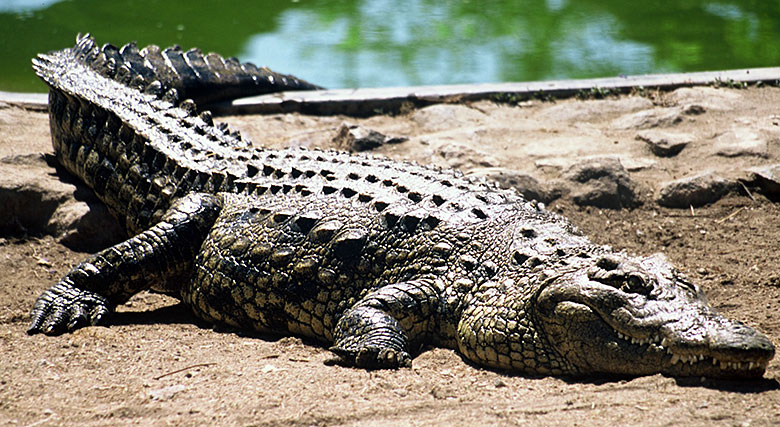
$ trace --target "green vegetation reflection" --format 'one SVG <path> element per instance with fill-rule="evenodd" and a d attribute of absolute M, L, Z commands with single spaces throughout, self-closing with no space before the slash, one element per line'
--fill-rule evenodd
<path fill-rule="evenodd" d="M 216 2 L 201 0 L 182 2 L 155 0 L 128 0 L 108 2 L 93 0 L 48 1 L 8 0 L 0 8 L 0 91 L 44 91 L 30 69 L 29 60 L 35 53 L 70 46 L 77 32 L 90 32 L 100 41 L 121 44 L 135 39 L 141 45 L 153 43 L 163 46 L 178 44 L 238 57 L 330 87 L 359 87 L 580 78 L 648 73 L 695 71 L 780 65 L 780 2 L 759 1 L 724 1 L 684 0 L 677 2 L 651 0 L 639 3 L 613 0 L 509 0 L 485 2 L 469 1 L 440 2 L 429 0 L 297 1 L 281 0 Z"/>

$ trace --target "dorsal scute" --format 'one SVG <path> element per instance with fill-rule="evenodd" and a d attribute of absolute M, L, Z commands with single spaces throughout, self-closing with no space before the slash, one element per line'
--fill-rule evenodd
<path fill-rule="evenodd" d="M 276 73 L 266 68 L 260 68 L 250 63 L 242 63 L 234 58 L 225 59 L 214 53 L 205 54 L 200 50 L 195 48 L 185 51 L 177 45 L 162 49 L 154 44 L 140 49 L 134 41 L 119 48 L 112 44 L 107 43 L 99 47 L 90 35 L 77 35 L 76 44 L 70 50 L 75 60 L 104 76 L 138 88 L 143 91 L 147 86 L 155 82 L 158 87 L 149 92 L 164 93 L 172 89 L 177 89 L 181 99 L 193 99 L 198 105 L 226 100 L 241 96 L 247 96 L 284 91 L 320 89 L 320 87 L 292 76 Z"/>

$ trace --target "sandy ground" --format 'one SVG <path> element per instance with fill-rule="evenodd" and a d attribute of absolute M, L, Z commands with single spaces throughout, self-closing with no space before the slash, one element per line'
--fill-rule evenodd
<path fill-rule="evenodd" d="M 332 355 L 319 345 L 291 337 L 252 337 L 217 331 L 198 323 L 185 307 L 167 297 L 143 292 L 118 309 L 110 327 L 87 328 L 61 337 L 25 336 L 30 307 L 37 296 L 88 254 L 71 251 L 51 236 L 31 231 L 26 235 L 11 235 L 0 238 L 0 425 L 205 425 L 340 425 L 495 424 L 578 425 L 631 424 L 654 425 L 777 425 L 780 421 L 780 359 L 772 360 L 763 380 L 743 382 L 667 378 L 659 375 L 624 380 L 594 379 L 583 381 L 554 378 L 528 378 L 471 366 L 451 350 L 425 348 L 410 369 L 371 372 L 323 364 Z M 566 196 L 549 206 L 567 216 L 597 242 L 640 254 L 663 252 L 706 290 L 711 304 L 729 316 L 755 326 L 780 345 L 780 206 L 759 194 L 736 191 L 713 204 L 693 209 L 666 209 L 654 202 L 664 182 L 710 170 L 727 178 L 744 177 L 746 168 L 778 163 L 780 88 L 741 90 L 704 88 L 599 100 L 501 104 L 443 105 L 410 111 L 395 117 L 381 115 L 366 119 L 288 115 L 224 118 L 259 144 L 274 146 L 299 145 L 331 147 L 339 126 L 346 121 L 410 140 L 377 148 L 378 154 L 461 168 L 478 174 L 491 167 L 528 173 L 553 189 L 566 167 L 592 155 L 618 157 L 639 189 L 643 204 L 635 209 L 610 210 L 577 206 Z M 6 107 L 0 109 L 0 157 L 50 151 L 47 115 Z M 690 134 L 690 143 L 677 157 L 655 157 L 636 135 L 650 128 Z M 59 179 L 52 167 L 48 177 Z"/>

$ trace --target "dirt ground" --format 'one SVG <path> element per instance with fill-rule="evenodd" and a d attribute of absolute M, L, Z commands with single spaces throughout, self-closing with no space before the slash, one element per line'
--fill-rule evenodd
<path fill-rule="evenodd" d="M 763 380 L 743 382 L 669 378 L 658 375 L 631 379 L 592 379 L 530 378 L 473 367 L 451 350 L 427 348 L 415 358 L 412 369 L 372 372 L 323 364 L 332 355 L 322 346 L 292 337 L 250 337 L 214 330 L 197 322 L 185 307 L 168 297 L 143 292 L 119 308 L 109 327 L 91 327 L 61 337 L 25 336 L 31 306 L 37 296 L 88 254 L 71 251 L 51 236 L 33 233 L 0 238 L 0 425 L 340 425 L 523 424 L 546 425 L 776 425 L 780 423 L 780 359 L 772 360 Z M 466 172 L 489 168 L 504 168 L 529 173 L 544 183 L 553 183 L 568 165 L 591 156 L 617 156 L 641 189 L 643 204 L 635 209 L 611 210 L 578 206 L 565 196 L 548 207 L 567 216 L 595 241 L 638 254 L 662 252 L 704 288 L 712 304 L 728 316 L 746 322 L 767 334 L 777 346 L 780 342 L 780 206 L 759 194 L 736 191 L 711 205 L 692 209 L 664 209 L 653 201 L 663 182 L 709 170 L 727 177 L 744 176 L 746 168 L 778 163 L 780 89 L 768 87 L 740 90 L 711 88 L 586 101 L 530 102 L 514 105 L 485 102 L 468 105 L 445 105 L 359 120 L 347 117 L 307 117 L 294 114 L 223 118 L 262 145 L 330 146 L 342 122 L 354 123 L 391 135 L 408 136 L 408 142 L 380 147 L 378 154 L 461 168 Z M 6 106 L 0 109 L 0 156 L 50 151 L 47 115 Z M 677 157 L 655 157 L 636 134 L 644 129 L 670 129 L 692 135 L 691 142 Z M 736 155 L 722 151 L 730 133 L 751 132 L 756 143 Z"/>

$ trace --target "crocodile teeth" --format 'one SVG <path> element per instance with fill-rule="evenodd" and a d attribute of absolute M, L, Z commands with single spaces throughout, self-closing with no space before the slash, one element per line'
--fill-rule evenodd
<path fill-rule="evenodd" d="M 671 363 L 674 364 L 678 363 L 680 360 L 680 356 L 673 354 L 671 359 Z"/>
<path fill-rule="evenodd" d="M 666 338 L 663 338 L 663 340 L 661 340 L 661 346 L 666 347 L 668 346 L 669 342 L 670 341 Z"/>

